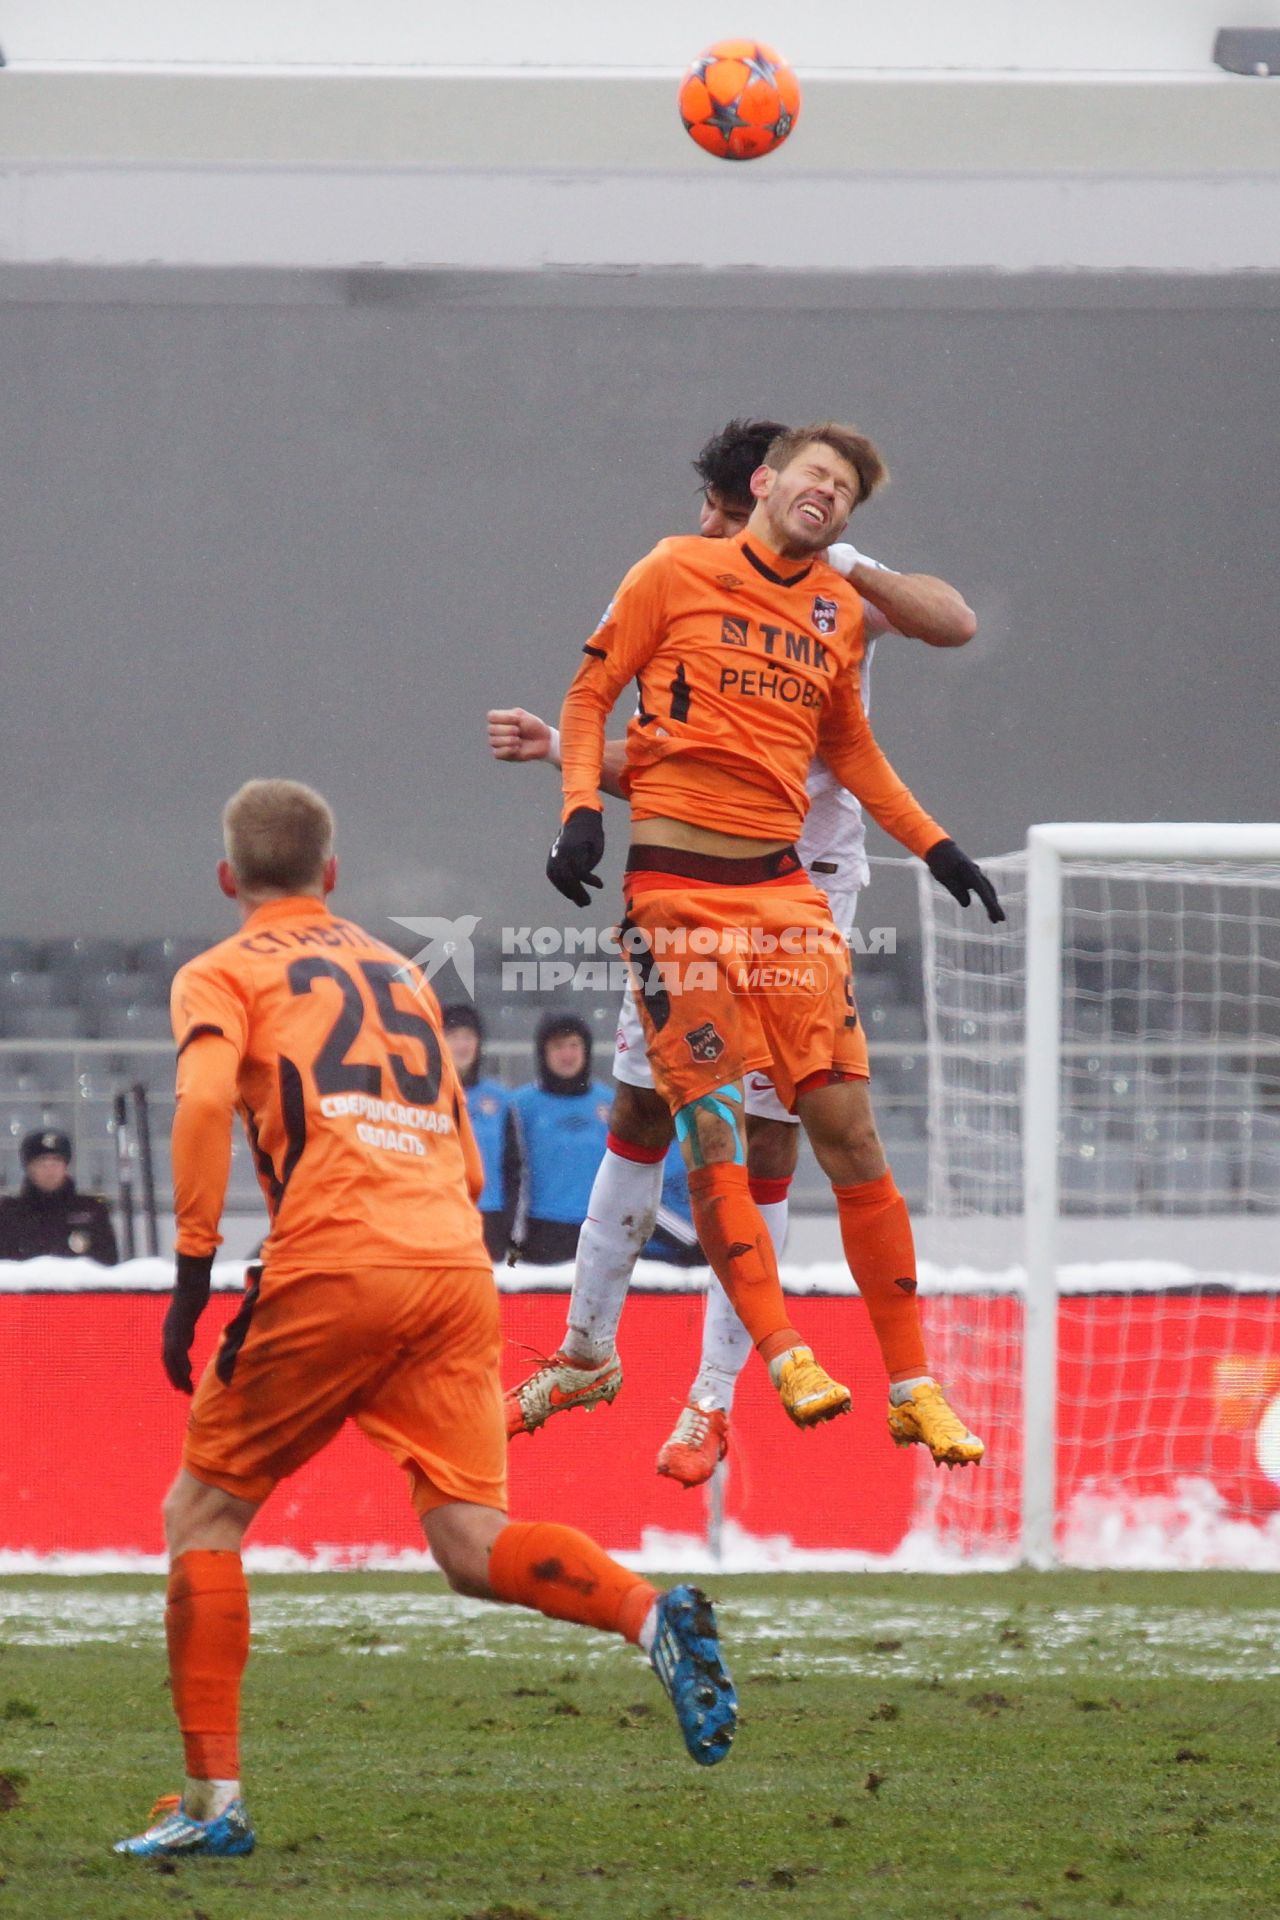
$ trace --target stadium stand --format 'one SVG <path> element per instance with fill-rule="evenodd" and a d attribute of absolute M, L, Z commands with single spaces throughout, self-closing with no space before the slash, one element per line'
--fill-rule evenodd
<path fill-rule="evenodd" d="M 1085 1215 L 1114 1213 L 1136 1186 L 1151 1213 L 1275 1209 L 1280 1202 L 1280 1086 L 1259 1075 L 1218 1068 L 1199 1083 L 1193 1066 L 1149 1049 L 1154 1035 L 1187 1036 L 1197 1008 L 1164 989 L 1160 959 L 1110 954 L 1105 977 L 1100 956 L 1084 947 L 1071 955 L 1069 978 L 1080 1036 L 1110 1040 L 1073 1061 L 1070 1072 L 1075 1110 L 1063 1123 L 1061 1171 L 1064 1210 Z M 17 1141 L 31 1125 L 56 1124 L 73 1132 L 81 1166 L 101 1184 L 112 1181 L 110 1101 L 117 1090 L 141 1084 L 153 1103 L 158 1182 L 167 1191 L 167 1144 L 173 1071 L 167 1003 L 174 971 L 208 943 L 179 936 L 157 936 L 135 944 L 86 936 L 42 942 L 0 940 L 0 1180 L 13 1184 Z M 929 1073 L 917 954 L 909 945 L 903 952 L 862 956 L 857 968 L 859 1005 L 871 1045 L 878 1120 L 897 1180 L 913 1205 L 922 1206 L 927 1188 Z M 485 1011 L 493 1069 L 513 1086 L 527 1076 L 530 1045 L 539 1020 L 551 1006 L 582 1007 L 583 993 L 510 991 L 509 956 L 483 945 L 476 950 L 475 998 Z M 805 1149 L 795 1190 L 798 1208 L 826 1205 L 826 1183 Z M 584 1008 L 603 1057 L 616 1019 L 616 995 L 601 994 Z M 1004 1107 L 975 1105 L 965 1127 L 993 1133 L 1017 1124 Z M 252 1168 L 240 1150 L 233 1165 L 233 1197 L 247 1205 L 258 1203 Z M 1160 1185 L 1141 1177 L 1157 1161 L 1163 1171 Z M 447 996 L 457 985 L 448 974 L 438 984 Z M 1118 1048 L 1117 1031 L 1133 1037 Z"/>

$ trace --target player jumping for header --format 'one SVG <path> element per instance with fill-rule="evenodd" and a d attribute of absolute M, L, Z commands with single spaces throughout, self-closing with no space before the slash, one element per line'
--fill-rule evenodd
<path fill-rule="evenodd" d="M 620 1013 L 613 1071 L 616 1085 L 609 1137 L 578 1246 L 564 1345 L 506 1396 L 508 1432 L 531 1432 L 553 1415 L 615 1398 L 623 1380 L 615 1339 L 626 1290 L 658 1203 L 661 1167 L 674 1125 L 665 1102 L 655 1092 L 635 999 L 627 994 Z M 700 1367 L 674 1429 L 658 1454 L 657 1470 L 688 1488 L 705 1482 L 729 1447 L 729 1418 L 736 1380 L 751 1350 L 750 1338 L 714 1277 L 706 1301 Z M 844 542 L 828 549 L 825 559 L 856 586 L 863 603 L 865 646 L 858 674 L 864 709 L 868 703 L 871 654 L 880 633 L 905 634 L 942 649 L 962 646 L 973 636 L 975 617 L 955 588 L 931 575 L 895 573 Z M 806 776 L 810 807 L 797 845 L 801 860 L 827 897 L 838 928 L 850 926 L 867 872 L 862 809 L 818 755 Z M 890 1426 L 897 1439 L 927 1443 L 935 1459 L 955 1464 L 981 1458 L 982 1444 L 951 1411 L 941 1394 L 916 1391 L 937 1383 L 918 1374 L 917 1342 L 900 1343 L 903 1321 L 898 1300 L 873 1298 L 867 1303 L 890 1376 Z M 704 489 L 699 528 L 704 537 L 725 538 L 741 532 L 753 507 L 749 480 L 784 427 L 768 420 L 733 420 L 708 440 L 694 464 Z M 768 1075 L 752 1071 L 745 1084 L 749 1186 L 780 1258 L 786 1230 L 787 1193 L 797 1156 L 798 1118 L 783 1107 Z M 492 710 L 487 719 L 495 758 L 560 762 L 559 734 L 536 716 L 518 708 Z M 606 743 L 602 788 L 617 795 L 625 762 L 625 742 Z M 905 1431 L 895 1419 L 895 1404 L 913 1398 L 918 1416 Z"/>
<path fill-rule="evenodd" d="M 644 942 L 636 992 L 655 1080 L 672 1111 L 685 1153 L 698 1236 L 795 1422 L 805 1427 L 848 1409 L 849 1393 L 820 1368 L 789 1322 L 768 1233 L 748 1189 L 742 1103 L 744 1073 L 766 1073 L 803 1123 L 836 1195 L 845 1251 L 902 1394 L 889 1415 L 896 1439 L 929 1441 L 926 1426 L 941 1400 L 920 1344 L 910 1223 L 875 1134 L 867 1088 L 867 1060 L 844 943 L 791 843 L 808 805 L 804 782 L 815 751 L 890 833 L 927 861 L 935 876 L 965 901 L 976 891 L 993 919 L 1003 917 L 990 883 L 903 787 L 870 735 L 856 681 L 864 643 L 861 599 L 820 557 L 885 474 L 876 448 L 853 430 L 824 424 L 779 436 L 751 483 L 755 506 L 745 531 L 725 544 L 692 538 L 666 540 L 631 571 L 590 643 L 560 719 L 566 805 L 547 873 L 566 896 L 586 906 L 604 845 L 600 801 L 605 719 L 626 681 L 637 678 L 641 705 L 628 730 L 625 781 L 634 827 L 624 892 L 628 939 Z M 981 1445 L 967 1435 L 957 1458 L 979 1458 Z M 751 952 L 734 945 L 747 928 Z"/>

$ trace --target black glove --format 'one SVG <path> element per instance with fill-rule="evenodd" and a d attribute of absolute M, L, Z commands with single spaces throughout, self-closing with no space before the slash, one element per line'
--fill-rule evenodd
<path fill-rule="evenodd" d="M 189 1354 L 197 1323 L 208 1302 L 210 1292 L 213 1257 L 211 1253 L 205 1256 L 177 1255 L 175 1285 L 163 1326 L 162 1355 L 165 1372 L 174 1388 L 189 1395 L 194 1391 Z"/>
<path fill-rule="evenodd" d="M 971 892 L 976 894 L 986 910 L 989 920 L 994 923 L 1003 922 L 1006 917 L 993 885 L 978 866 L 962 852 L 953 840 L 948 838 L 939 842 L 928 851 L 925 860 L 933 877 L 965 908 L 970 904 Z"/>
<path fill-rule="evenodd" d="M 599 889 L 603 881 L 594 873 L 604 854 L 604 833 L 602 811 L 584 806 L 574 809 L 561 827 L 548 855 L 546 872 L 553 885 L 574 904 L 584 908 L 591 903 L 587 887 Z"/>

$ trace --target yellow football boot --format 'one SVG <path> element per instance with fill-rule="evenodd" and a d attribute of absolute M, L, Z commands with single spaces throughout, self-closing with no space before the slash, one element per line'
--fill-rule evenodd
<path fill-rule="evenodd" d="M 816 1361 L 810 1348 L 801 1346 L 784 1351 L 769 1362 L 769 1373 L 787 1414 L 798 1427 L 807 1428 L 849 1412 L 851 1408 L 851 1395 L 849 1389 L 832 1379 Z"/>
<path fill-rule="evenodd" d="M 890 1403 L 887 1416 L 890 1434 L 897 1445 L 922 1444 L 928 1448 L 936 1464 L 946 1464 L 950 1467 L 979 1464 L 985 1452 L 984 1442 L 968 1429 L 951 1408 L 937 1383 L 930 1379 L 915 1384 L 909 1397 L 898 1404 Z"/>

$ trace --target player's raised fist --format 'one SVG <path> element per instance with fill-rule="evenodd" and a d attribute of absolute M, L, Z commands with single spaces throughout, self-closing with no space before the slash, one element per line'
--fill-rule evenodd
<path fill-rule="evenodd" d="M 519 762 L 546 759 L 550 756 L 553 728 L 536 715 L 516 706 L 516 708 L 490 710 L 487 715 L 488 740 L 492 754 L 497 760 Z"/>
<path fill-rule="evenodd" d="M 591 903 L 587 887 L 599 889 L 603 883 L 595 871 L 603 857 L 604 847 L 603 817 L 599 810 L 584 806 L 574 809 L 562 826 L 551 848 L 546 865 L 547 876 L 561 893 L 576 905 L 586 907 Z"/>

